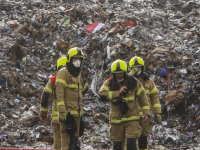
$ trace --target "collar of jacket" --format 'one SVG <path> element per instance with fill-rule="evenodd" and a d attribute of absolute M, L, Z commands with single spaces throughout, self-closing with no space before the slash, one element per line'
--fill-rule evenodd
<path fill-rule="evenodd" d="M 146 81 L 149 80 L 150 77 L 149 76 L 146 72 L 142 72 L 141 75 L 138 76 L 134 75 L 136 78 L 142 77 L 141 78 Z"/>
<path fill-rule="evenodd" d="M 132 90 L 137 86 L 137 82 L 135 78 L 134 80 L 134 77 L 130 76 L 126 76 L 124 81 L 123 84 L 125 86 L 127 86 L 128 90 Z M 109 80 L 109 84 L 111 89 L 111 91 L 116 91 L 120 89 L 120 83 L 117 82 L 115 78 L 111 78 L 111 80 Z"/>
<path fill-rule="evenodd" d="M 70 74 L 74 76 L 75 77 L 77 77 L 79 75 L 80 71 L 80 67 L 78 67 L 78 68 L 74 66 L 71 62 L 70 62 L 66 64 L 66 67 Z"/>

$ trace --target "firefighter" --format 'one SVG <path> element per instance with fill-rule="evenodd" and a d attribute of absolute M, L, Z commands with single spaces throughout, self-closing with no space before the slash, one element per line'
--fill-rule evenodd
<path fill-rule="evenodd" d="M 159 99 L 159 93 L 155 85 L 153 80 L 150 78 L 148 74 L 144 72 L 144 62 L 142 58 L 140 57 L 134 56 L 129 62 L 129 67 L 132 69 L 129 74 L 130 75 L 137 78 L 141 83 L 145 89 L 146 93 L 150 105 L 151 113 L 152 111 L 155 115 L 155 119 L 157 123 L 161 123 L 162 119 L 161 114 L 161 107 Z M 142 122 L 142 120 L 140 120 L 140 125 L 142 128 L 142 133 L 138 141 L 139 147 L 140 150 L 146 150 L 148 149 L 148 145 L 147 138 L 152 128 L 152 121 L 150 120 L 146 123 Z M 142 115 L 144 113 L 142 109 L 140 107 L 140 114 Z"/>
<path fill-rule="evenodd" d="M 84 83 L 82 83 L 81 73 L 81 66 L 84 54 L 80 48 L 76 47 L 69 49 L 67 57 L 68 61 L 68 62 L 65 67 L 64 67 L 57 72 L 56 85 L 56 94 L 57 104 L 59 115 L 59 121 L 61 122 L 60 126 L 61 136 L 61 149 L 64 150 L 72 150 L 76 148 L 77 143 L 79 134 L 80 122 L 80 118 L 83 113 L 82 94 L 81 90 L 87 91 L 88 87 L 89 86 L 84 86 Z"/>
<path fill-rule="evenodd" d="M 47 115 L 51 101 L 53 98 L 52 115 L 52 127 L 54 139 L 54 149 L 56 150 L 60 150 L 61 148 L 60 128 L 60 124 L 58 120 L 58 114 L 57 105 L 55 101 L 55 90 L 54 92 L 55 86 L 56 76 L 51 76 L 53 77 L 50 77 L 47 84 L 44 89 L 42 96 L 42 100 L 40 110 L 40 116 L 43 122 L 46 122 L 47 120 Z M 67 59 L 66 57 L 62 57 L 57 60 L 56 70 L 58 71 L 59 70 L 66 65 Z"/>
<path fill-rule="evenodd" d="M 146 122 L 149 120 L 150 114 L 149 106 L 145 91 L 143 87 L 139 81 L 135 78 L 127 75 L 127 66 L 125 62 L 119 59 L 112 63 L 111 68 L 112 77 L 106 80 L 101 87 L 99 91 L 100 99 L 103 101 L 109 101 L 110 103 L 109 122 L 111 126 L 110 133 L 110 137 L 113 142 L 113 150 L 122 150 L 124 147 L 124 143 L 127 143 L 127 150 L 138 150 L 136 143 L 141 134 L 141 127 L 139 126 L 140 114 L 138 104 L 138 102 L 143 111 L 143 121 Z M 137 97 L 137 102 L 136 100 Z"/>

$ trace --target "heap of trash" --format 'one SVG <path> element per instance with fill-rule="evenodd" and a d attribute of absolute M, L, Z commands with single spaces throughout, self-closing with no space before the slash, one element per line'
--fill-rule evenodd
<path fill-rule="evenodd" d="M 84 97 L 84 118 L 86 122 L 85 127 L 84 135 L 79 138 L 81 149 L 112 149 L 112 143 L 109 137 L 109 103 L 100 102 L 97 95 L 99 89 L 102 84 L 110 75 L 110 67 L 113 61 L 117 59 L 121 59 L 127 62 L 134 56 L 142 57 L 145 61 L 145 66 L 146 72 L 150 74 L 160 92 L 160 100 L 162 107 L 162 112 L 163 120 L 162 124 L 155 124 L 149 137 L 149 149 L 187 149 L 200 147 L 200 44 L 200 0 L 157 0 L 153 1 L 149 0 L 127 0 L 123 1 L 103 0 L 65 1 L 61 2 L 54 0 L 0 0 L 0 128 L 0 147 L 39 148 L 53 148 L 53 139 L 51 125 L 51 113 L 49 110 L 48 121 L 45 125 L 39 118 L 39 114 L 42 92 L 50 76 L 56 75 L 55 65 L 58 58 L 62 56 L 66 56 L 68 50 L 73 47 L 77 46 L 82 48 L 85 55 L 82 68 L 82 76 L 88 83 L 91 89 Z"/>

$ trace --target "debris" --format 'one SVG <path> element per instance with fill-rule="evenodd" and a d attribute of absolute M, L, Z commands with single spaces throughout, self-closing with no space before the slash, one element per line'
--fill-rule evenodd
<path fill-rule="evenodd" d="M 51 112 L 49 112 L 47 124 L 43 124 L 38 115 L 40 107 L 42 92 L 50 76 L 55 74 L 55 64 L 57 59 L 62 56 L 66 56 L 69 49 L 76 46 L 80 47 L 84 50 L 83 69 L 84 80 L 90 85 L 91 89 L 83 98 L 84 103 L 85 131 L 83 136 L 79 138 L 81 149 L 112 149 L 112 143 L 109 137 L 109 103 L 103 103 L 98 100 L 98 91 L 103 82 L 111 76 L 110 71 L 110 67 L 113 61 L 117 59 L 122 59 L 127 62 L 134 56 L 141 56 L 145 61 L 145 67 L 146 71 L 154 81 L 159 90 L 163 113 L 163 121 L 161 125 L 155 125 L 149 138 L 149 149 L 185 149 L 198 148 L 200 144 L 199 140 L 200 114 L 199 94 L 200 88 L 200 77 L 199 73 L 200 63 L 200 31 L 199 8 L 200 4 L 199 0 L 170 0 L 166 1 L 160 0 L 155 1 L 147 0 L 131 0 L 118 1 L 108 0 L 73 1 L 39 0 L 28 1 L 24 0 L 12 1 L 0 1 L 0 91 L 1 95 L 0 100 L 0 147 L 31 148 L 53 148 L 53 143 L 51 125 Z"/>

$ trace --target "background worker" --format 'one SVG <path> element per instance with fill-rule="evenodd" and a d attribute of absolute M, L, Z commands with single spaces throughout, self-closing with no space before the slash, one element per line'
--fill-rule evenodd
<path fill-rule="evenodd" d="M 130 75 L 137 78 L 142 84 L 145 89 L 147 96 L 149 102 L 151 107 L 151 113 L 152 111 L 155 115 L 155 120 L 157 123 L 161 123 L 162 122 L 161 111 L 161 107 L 159 99 L 159 93 L 155 85 L 153 80 L 150 78 L 148 74 L 144 72 L 144 62 L 142 58 L 140 57 L 134 56 L 129 62 L 129 66 L 131 69 L 130 73 L 128 74 Z M 138 141 L 139 147 L 140 150 L 147 150 L 148 148 L 148 143 L 147 138 L 152 128 L 152 122 L 150 119 L 148 122 L 144 123 L 141 118 L 140 123 L 141 128 L 142 126 L 142 133 Z M 141 107 L 140 110 L 141 115 L 144 113 Z"/>
<path fill-rule="evenodd" d="M 124 142 L 128 143 L 127 144 L 127 150 L 138 150 L 136 142 L 139 137 L 140 137 L 141 133 L 141 129 L 139 125 L 140 115 L 138 105 L 136 98 L 141 106 L 144 114 L 143 116 L 144 122 L 148 121 L 150 113 L 149 106 L 145 91 L 143 87 L 139 81 L 135 78 L 127 75 L 127 64 L 123 61 L 118 59 L 112 63 L 111 68 L 111 72 L 113 77 L 106 80 L 103 84 L 99 91 L 100 99 L 103 101 L 109 101 L 110 103 L 109 121 L 111 125 L 110 133 L 110 137 L 113 142 L 113 150 L 122 150 L 124 147 Z"/>
<path fill-rule="evenodd" d="M 80 118 L 83 113 L 82 94 L 82 90 L 87 90 L 88 88 L 87 83 L 85 86 L 82 82 L 81 75 L 81 66 L 84 54 L 80 48 L 76 47 L 74 47 L 68 51 L 68 57 L 67 55 L 68 62 L 65 67 L 64 67 L 58 71 L 56 81 L 56 91 L 57 105 L 59 113 L 59 120 L 61 123 L 60 129 L 61 131 L 61 149 L 64 150 L 72 150 L 76 148 L 79 134 L 80 122 Z"/>
<path fill-rule="evenodd" d="M 56 76 L 53 76 L 49 78 L 48 82 L 43 91 L 41 104 L 40 111 L 40 116 L 43 122 L 46 122 L 47 120 L 47 116 L 50 104 L 52 104 L 51 103 L 53 99 L 52 114 L 52 126 L 54 141 L 54 148 L 55 150 L 59 150 L 61 149 L 61 145 L 60 128 L 60 124 L 58 120 L 58 112 L 57 105 L 55 99 L 55 86 Z M 63 67 L 65 66 L 67 62 L 67 58 L 66 57 L 62 57 L 57 60 L 56 69 L 58 71 Z"/>

